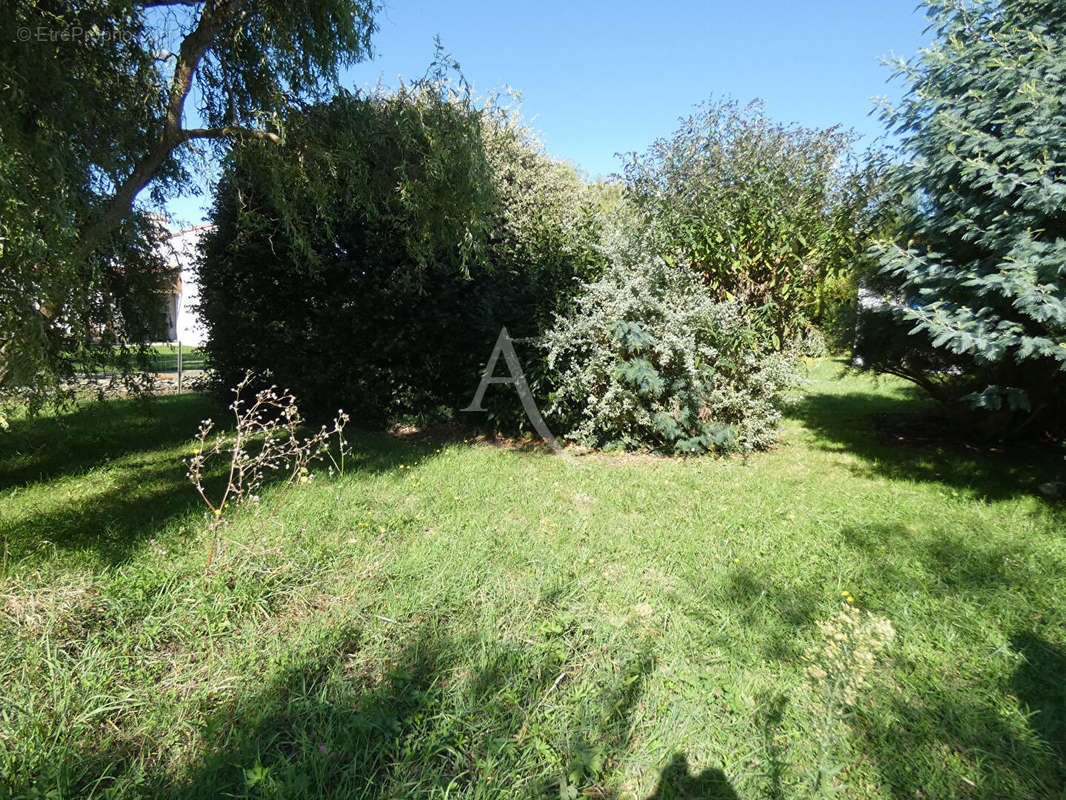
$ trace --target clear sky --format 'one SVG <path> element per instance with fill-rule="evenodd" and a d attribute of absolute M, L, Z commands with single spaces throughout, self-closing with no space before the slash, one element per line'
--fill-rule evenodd
<path fill-rule="evenodd" d="M 845 125 L 861 133 L 867 144 L 883 132 L 881 120 L 870 114 L 875 96 L 897 99 L 903 89 L 880 59 L 893 54 L 909 57 L 928 41 L 924 16 L 914 0 L 705 0 L 701 2 L 605 2 L 549 0 L 525 3 L 476 0 L 385 0 L 374 42 L 375 59 L 350 69 L 342 81 L 351 88 L 421 76 L 434 55 L 434 35 L 457 61 L 477 94 L 508 85 L 522 94 L 522 112 L 541 133 L 549 153 L 571 161 L 593 176 L 618 171 L 620 163 L 614 153 L 645 149 L 657 137 L 669 135 L 696 104 L 712 96 L 764 100 L 771 118 L 813 126 Z M 205 199 L 187 198 L 170 203 L 171 212 L 187 221 L 198 222 Z"/>

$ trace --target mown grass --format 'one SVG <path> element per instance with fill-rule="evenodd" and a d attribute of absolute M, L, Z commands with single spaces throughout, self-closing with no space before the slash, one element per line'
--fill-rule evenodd
<path fill-rule="evenodd" d="M 1066 512 L 1038 498 L 1035 485 L 1062 474 L 1062 460 L 880 443 L 867 415 L 916 409 L 921 405 L 901 384 L 841 375 L 838 363 L 820 362 L 805 397 L 792 407 L 779 449 L 749 458 L 674 460 L 645 457 L 557 457 L 474 442 L 411 441 L 377 434 L 352 436 L 357 456 L 341 478 L 323 476 L 291 493 L 264 492 L 264 510 L 234 515 L 213 573 L 205 582 L 207 528 L 179 462 L 200 417 L 217 413 L 198 395 L 112 402 L 60 417 L 15 422 L 0 443 L 0 526 L 5 554 L 0 593 L 0 797 L 412 797 L 788 798 L 809 796 L 819 757 L 812 725 L 820 713 L 801 655 L 819 637 L 815 622 L 833 615 L 843 591 L 896 626 L 898 639 L 836 736 L 832 755 L 845 796 L 879 798 L 1045 798 L 1066 796 Z"/>
<path fill-rule="evenodd" d="M 175 372 L 178 367 L 178 347 L 174 345 L 164 344 L 150 347 L 149 370 L 157 372 Z M 183 370 L 202 370 L 205 366 L 205 352 L 200 348 L 185 345 L 182 349 L 181 355 Z"/>

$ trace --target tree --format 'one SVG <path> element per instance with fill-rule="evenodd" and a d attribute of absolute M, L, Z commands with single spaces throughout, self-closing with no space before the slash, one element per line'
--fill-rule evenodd
<path fill-rule="evenodd" d="M 683 122 L 671 138 L 656 140 L 645 155 L 631 155 L 625 166 L 625 176 L 635 198 L 661 233 L 659 252 L 669 260 L 680 259 L 701 274 L 715 299 L 735 300 L 760 310 L 780 348 L 820 311 L 821 290 L 828 279 L 848 270 L 866 247 L 870 231 L 876 223 L 876 174 L 848 158 L 855 136 L 838 128 L 820 130 L 780 124 L 768 118 L 758 101 L 745 106 L 729 101 L 707 103 Z"/>
<path fill-rule="evenodd" d="M 913 199 L 902 222 L 902 236 L 877 246 L 882 267 L 899 289 L 890 310 L 912 335 L 908 356 L 884 359 L 876 366 L 918 382 L 942 400 L 964 399 L 985 413 L 987 426 L 1002 433 L 1066 432 L 1066 18 L 1066 7 L 1058 0 L 937 0 L 927 3 L 937 41 L 917 58 L 897 65 L 910 87 L 902 105 L 885 113 L 911 159 L 897 168 L 892 179 L 901 193 Z"/>
<path fill-rule="evenodd" d="M 15 0 L 9 15 L 18 40 L 0 49 L 0 277 L 0 390 L 29 387 L 37 399 L 94 354 L 109 354 L 116 343 L 135 341 L 151 328 L 153 299 L 165 277 L 152 248 L 159 231 L 136 202 L 148 186 L 156 207 L 170 194 L 191 184 L 191 171 L 233 138 L 281 142 L 285 133 L 280 124 L 285 109 L 333 90 L 341 68 L 366 56 L 373 30 L 374 0 L 43 0 Z M 199 123 L 189 126 L 192 109 Z"/>

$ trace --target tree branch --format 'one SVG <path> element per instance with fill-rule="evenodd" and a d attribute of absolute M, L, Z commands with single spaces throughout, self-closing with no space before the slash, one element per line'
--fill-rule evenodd
<path fill-rule="evenodd" d="M 233 17 L 239 7 L 239 0 L 206 1 L 196 26 L 183 38 L 176 58 L 159 140 L 137 163 L 133 170 L 120 185 L 98 219 L 83 230 L 76 255 L 80 259 L 88 257 L 100 243 L 132 209 L 135 198 L 157 173 L 173 150 L 190 138 L 180 125 L 183 111 L 198 65 L 220 31 Z M 151 3 L 164 4 L 156 0 L 147 0 Z"/>
<path fill-rule="evenodd" d="M 281 144 L 282 140 L 277 134 L 259 129 L 231 125 L 218 128 L 210 128 L 184 129 L 180 132 L 184 141 L 196 139 L 215 139 L 231 137 L 237 137 L 266 140 L 276 144 Z"/>
<path fill-rule="evenodd" d="M 145 0 L 144 2 L 140 2 L 139 5 L 144 8 L 172 6 L 177 5 L 189 7 L 200 5 L 205 0 Z"/>

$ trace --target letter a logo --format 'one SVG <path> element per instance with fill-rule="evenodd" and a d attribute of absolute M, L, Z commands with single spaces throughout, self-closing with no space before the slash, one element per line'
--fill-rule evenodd
<path fill-rule="evenodd" d="M 481 381 L 469 406 L 460 410 L 464 412 L 481 412 L 486 411 L 481 405 L 488 384 L 506 384 L 510 383 L 515 385 L 524 410 L 533 427 L 552 448 L 557 451 L 561 450 L 554 437 L 546 425 L 534 401 L 529 387 L 518 360 L 510 337 L 506 327 L 502 327 L 482 377 Z M 510 372 L 510 377 L 495 377 L 494 373 L 501 351 Z"/>

